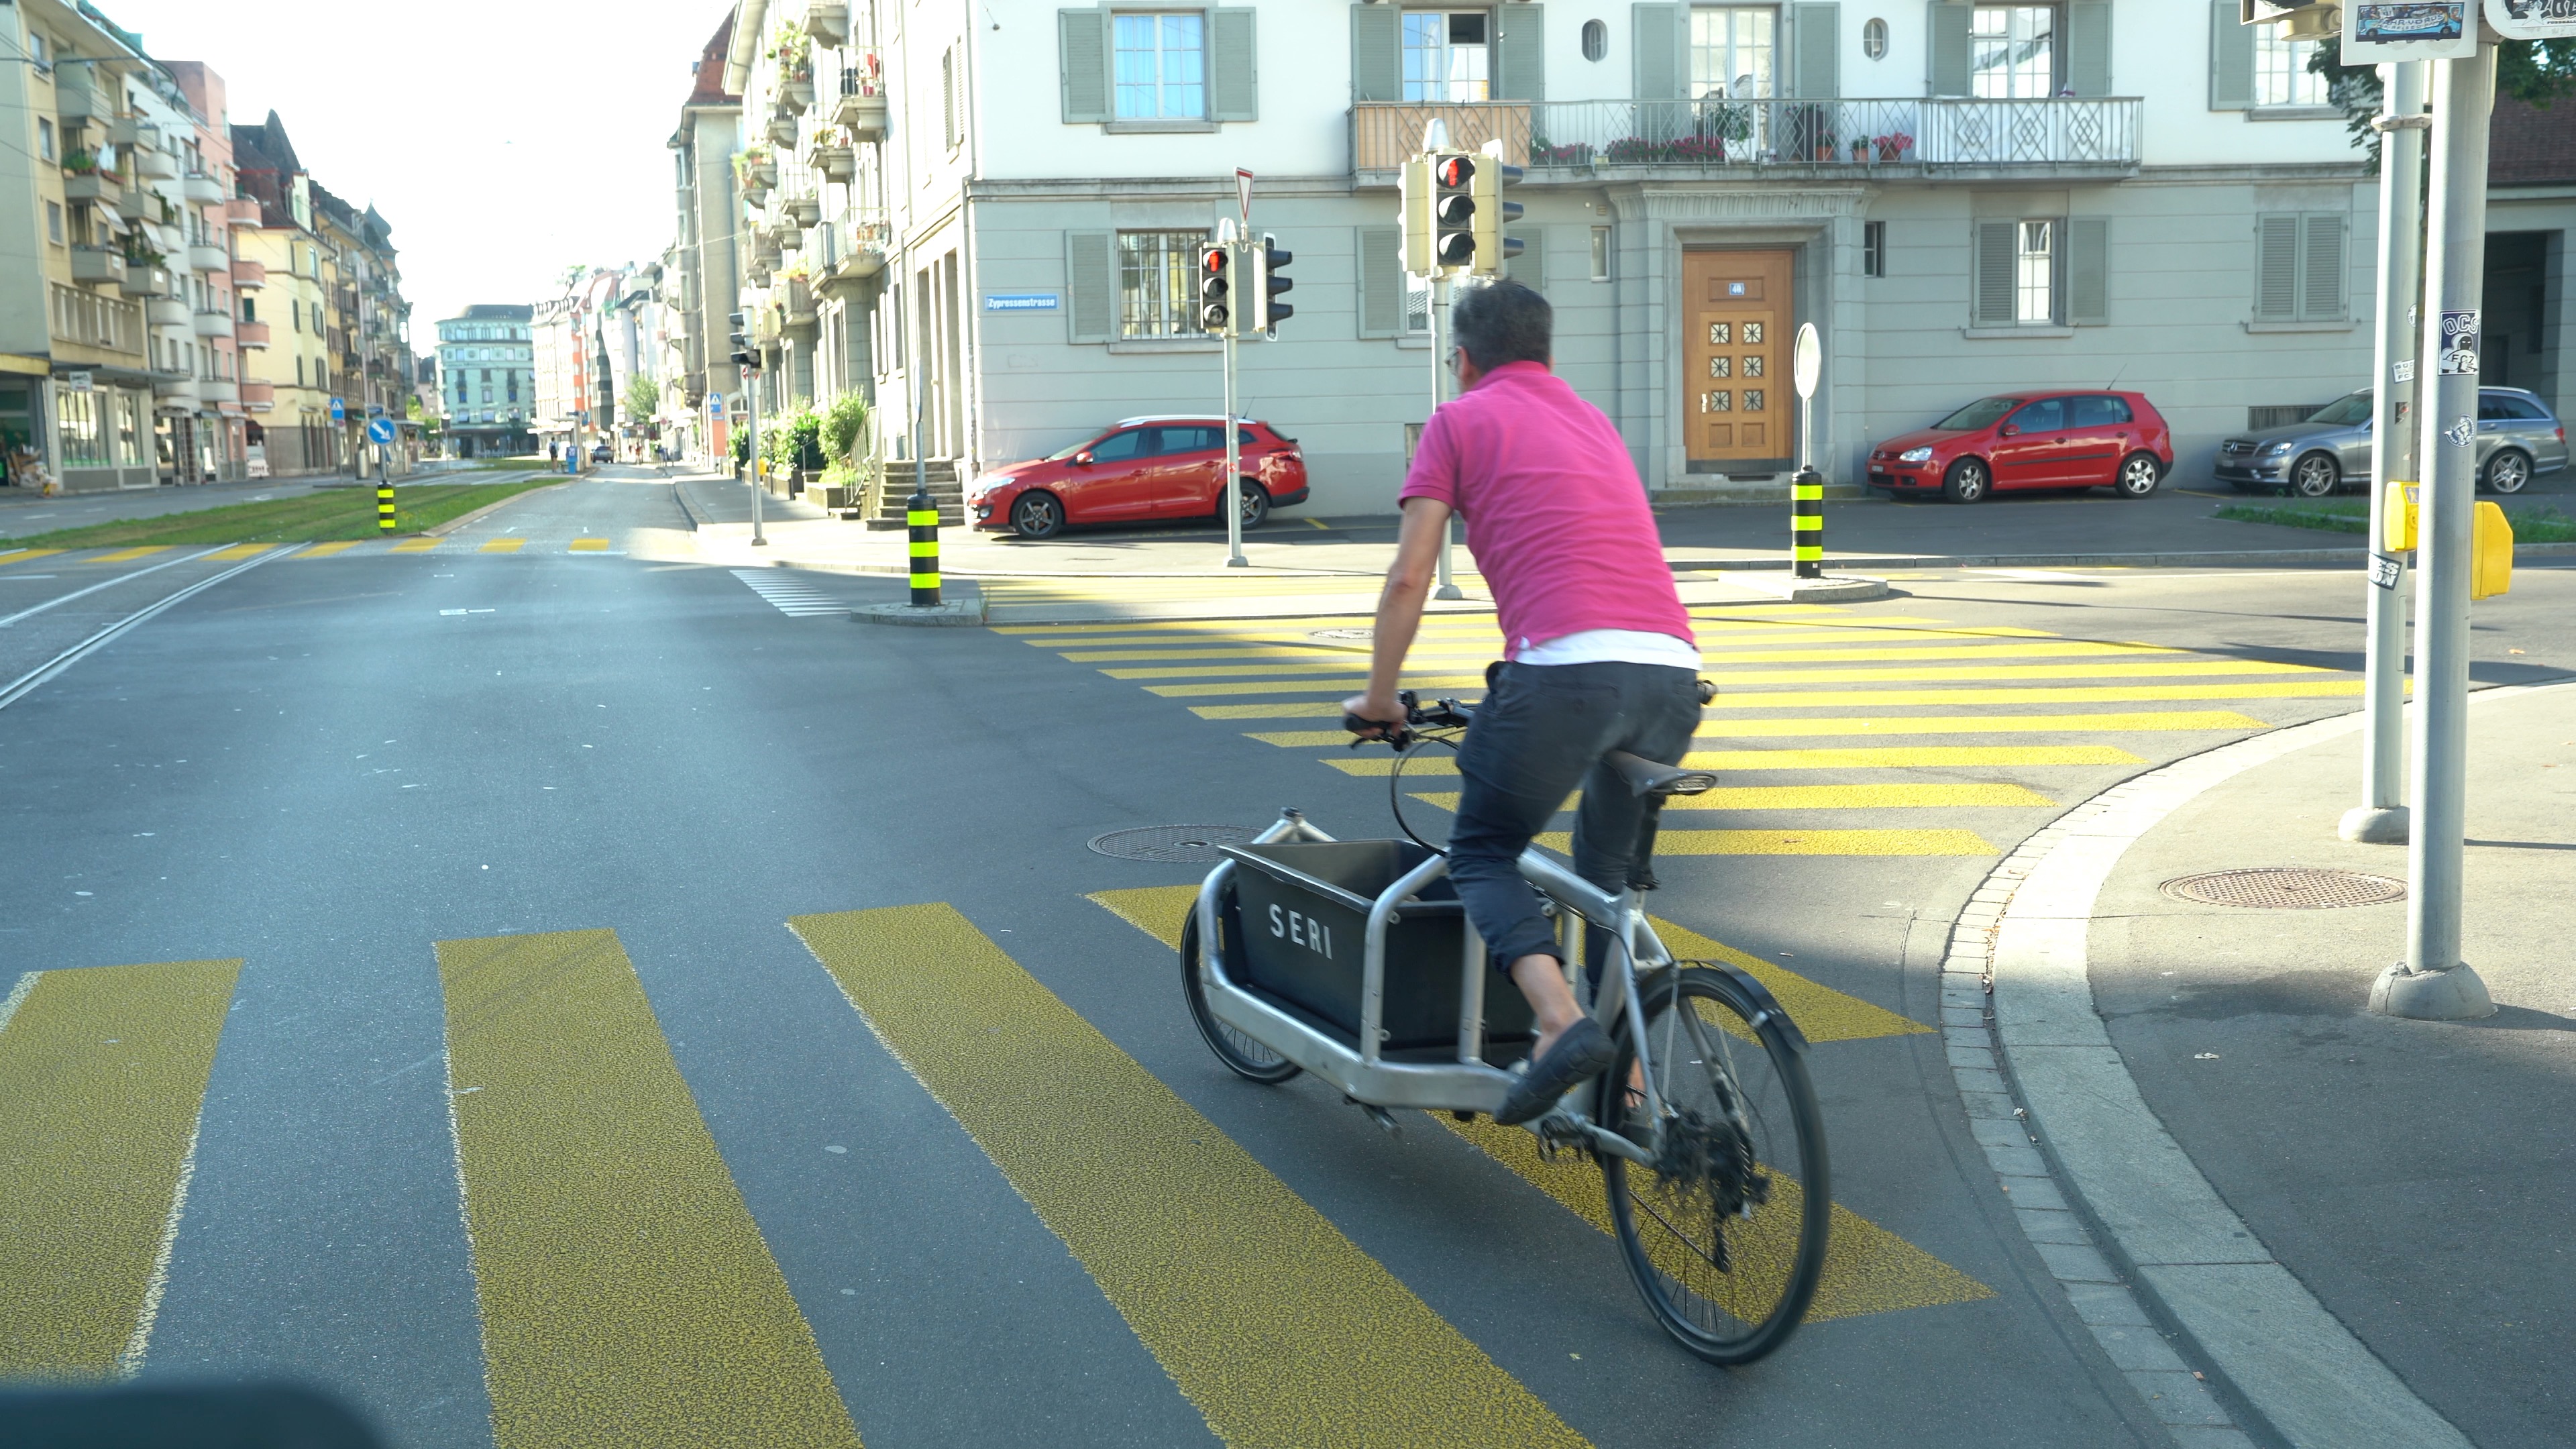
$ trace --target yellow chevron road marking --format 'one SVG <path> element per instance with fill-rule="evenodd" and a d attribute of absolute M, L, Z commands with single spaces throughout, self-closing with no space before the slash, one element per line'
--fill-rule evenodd
<path fill-rule="evenodd" d="M 0 1238 L 0 1378 L 100 1378 L 134 1371 L 146 1347 L 190 1175 L 203 1096 L 241 962 L 222 960 L 55 970 L 20 976 L 0 1008 Z"/>
<path fill-rule="evenodd" d="M 790 923 L 881 1041 L 954 1116 L 1085 1269 L 1222 1440 L 1231 1445 L 1580 1445 L 1585 1443 L 1541 1401 L 1223 1133 L 1029 975 L 952 907 L 937 904 L 796 917 Z"/>
<path fill-rule="evenodd" d="M 503 537 L 491 539 L 482 544 L 478 551 L 485 553 L 515 553 L 523 547 L 527 540 L 517 537 Z"/>
<path fill-rule="evenodd" d="M 560 1449 L 603 1444 L 781 1444 L 807 1449 L 857 1449 L 858 1438 L 813 1337 L 697 1108 L 615 933 L 592 930 L 440 942 L 435 948 L 445 996 L 452 1116 L 484 1334 L 486 1369 L 498 1449 Z"/>

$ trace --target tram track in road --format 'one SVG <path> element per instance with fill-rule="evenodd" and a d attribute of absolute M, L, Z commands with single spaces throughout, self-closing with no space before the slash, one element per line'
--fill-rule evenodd
<path fill-rule="evenodd" d="M 109 641 L 178 603 L 264 563 L 296 553 L 296 544 L 263 550 L 216 574 L 191 582 L 107 623 L 33 668 L 0 685 L 0 708 L 7 708 Z M 9 628 L 34 615 L 170 567 L 216 557 L 240 554 L 235 546 L 218 546 L 144 568 L 67 593 L 0 619 L 0 628 Z"/>

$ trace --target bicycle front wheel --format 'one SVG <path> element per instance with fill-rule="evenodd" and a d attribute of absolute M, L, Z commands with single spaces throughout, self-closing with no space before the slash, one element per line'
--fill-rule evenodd
<path fill-rule="evenodd" d="M 1194 906 L 1185 921 L 1179 955 L 1186 1003 L 1195 1025 L 1214 1054 L 1232 1071 L 1253 1081 L 1272 1085 L 1289 1080 L 1303 1070 L 1292 1061 L 1216 1017 L 1208 1004 L 1200 974 L 1200 916 Z M 1240 908 L 1230 883 L 1217 903 L 1220 935 L 1226 938 L 1218 947 L 1229 964 L 1240 959 L 1239 949 L 1227 949 L 1242 938 Z"/>
<path fill-rule="evenodd" d="M 1760 983 L 1721 966 L 1668 972 L 1643 1000 L 1648 1050 L 1665 1113 L 1660 1136 L 1650 1135 L 1643 1095 L 1631 1086 L 1637 1054 L 1623 1023 L 1618 1059 L 1600 1080 L 1598 1121 L 1637 1140 L 1661 1142 L 1653 1168 L 1605 1154 L 1601 1159 L 1611 1212 L 1627 1264 L 1644 1298 L 1666 1330 L 1698 1357 L 1723 1366 L 1750 1363 L 1779 1348 L 1802 1320 L 1818 1286 L 1830 1229 L 1830 1180 L 1820 1111 L 1804 1061 L 1804 1039 Z"/>

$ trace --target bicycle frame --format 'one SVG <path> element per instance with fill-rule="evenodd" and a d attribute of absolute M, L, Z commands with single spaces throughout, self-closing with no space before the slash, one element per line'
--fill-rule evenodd
<path fill-rule="evenodd" d="M 1389 1061 L 1381 1053 L 1386 928 L 1409 899 L 1446 873 L 1447 858 L 1436 854 L 1389 885 L 1372 903 L 1365 935 L 1359 1045 L 1356 1050 L 1235 984 L 1225 973 L 1216 904 L 1237 865 L 1224 860 L 1208 874 L 1197 899 L 1202 989 L 1211 1015 L 1369 1107 L 1496 1113 L 1516 1078 L 1484 1062 L 1484 992 L 1490 970 L 1483 942 L 1472 928 L 1464 931 L 1457 1057 L 1452 1063 Z M 1647 921 L 1634 891 L 1606 893 L 1532 847 L 1517 861 L 1521 875 L 1558 906 L 1559 940 L 1576 921 L 1607 930 L 1619 958 L 1606 966 L 1590 1013 L 1607 1031 L 1627 1030 L 1642 1069 L 1651 1121 L 1662 1121 L 1663 1106 L 1643 1021 L 1639 978 L 1674 961 Z M 1642 1163 L 1653 1161 L 1649 1150 L 1592 1122 L 1575 1095 L 1529 1128 L 1550 1140 L 1575 1141 Z M 1255 844 L 1334 841 L 1292 809 L 1253 839 Z"/>

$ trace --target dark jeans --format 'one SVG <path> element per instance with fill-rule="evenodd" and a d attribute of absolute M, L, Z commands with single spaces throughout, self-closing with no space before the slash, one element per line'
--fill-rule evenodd
<path fill-rule="evenodd" d="M 1458 764 L 1464 787 L 1449 845 L 1449 874 L 1497 970 L 1507 972 L 1512 961 L 1530 954 L 1564 955 L 1516 861 L 1579 784 L 1583 792 L 1571 845 L 1575 872 L 1608 892 L 1624 890 L 1638 868 L 1640 835 L 1661 801 L 1640 799 L 1601 756 L 1622 749 L 1659 763 L 1679 763 L 1701 716 L 1694 672 L 1670 666 L 1606 662 L 1555 666 L 1501 665 L 1461 747 Z M 1587 951 L 1596 986 L 1601 958 L 1597 945 Z"/>

